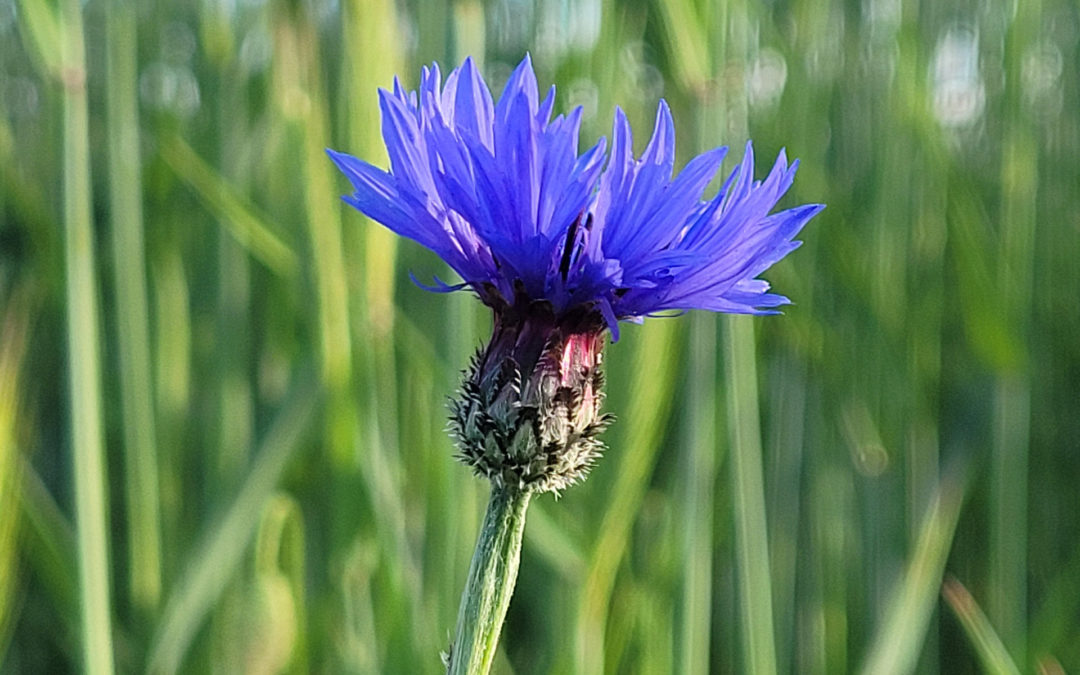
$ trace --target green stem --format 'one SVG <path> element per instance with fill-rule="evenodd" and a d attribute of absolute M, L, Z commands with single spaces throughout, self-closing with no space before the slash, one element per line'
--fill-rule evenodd
<path fill-rule="evenodd" d="M 108 485 L 103 426 L 99 324 L 90 171 L 89 122 L 82 10 L 79 0 L 65 0 L 60 9 L 64 131 L 63 201 L 64 205 L 68 368 L 69 372 L 70 422 L 81 610 L 82 644 L 82 672 L 92 675 L 109 675 L 115 671 L 112 640 L 111 567 L 109 563 Z"/>
<path fill-rule="evenodd" d="M 116 294 L 117 330 L 121 401 L 124 425 L 124 469 L 131 601 L 138 609 L 151 615 L 157 609 L 161 592 L 162 544 L 156 430 L 154 417 L 143 223 L 137 97 L 136 17 L 134 3 L 127 0 L 113 0 L 106 8 L 107 62 L 108 76 L 106 94 L 109 150 L 108 163 Z"/>
<path fill-rule="evenodd" d="M 493 485 L 489 502 L 470 567 L 468 579 L 462 598 L 458 616 L 457 629 L 448 670 L 449 675 L 485 675 L 490 669 L 507 609 L 516 583 L 526 512 L 532 492 Z"/>
<path fill-rule="evenodd" d="M 728 411 L 732 445 L 730 462 L 734 504 L 735 537 L 738 577 L 740 581 L 740 608 L 745 671 L 763 675 L 774 675 L 777 671 L 772 604 L 772 596 L 764 490 L 753 322 L 748 316 L 729 316 L 726 323 L 725 340 L 725 356 L 728 369 L 727 378 Z"/>

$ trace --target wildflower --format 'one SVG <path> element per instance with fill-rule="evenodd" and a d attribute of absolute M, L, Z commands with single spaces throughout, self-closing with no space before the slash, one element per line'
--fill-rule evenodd
<path fill-rule="evenodd" d="M 808 205 L 769 214 L 793 181 L 795 169 L 781 153 L 765 181 L 755 182 L 752 146 L 715 196 L 703 201 L 702 194 L 721 166 L 726 148 L 702 153 L 674 175 L 674 127 L 667 105 L 661 101 L 652 138 L 640 158 L 634 157 L 630 127 L 622 110 L 616 110 L 609 158 L 604 139 L 581 154 L 578 149 L 581 108 L 553 118 L 554 86 L 542 101 L 528 56 L 515 70 L 496 104 L 470 58 L 442 83 L 438 67 L 424 68 L 418 92 L 407 92 L 396 80 L 392 92 L 380 91 L 384 138 L 390 159 L 389 172 L 332 150 L 329 154 L 354 185 L 346 201 L 376 221 L 436 252 L 464 281 L 455 287 L 436 280 L 436 291 L 471 288 L 494 312 L 493 336 L 473 359 L 452 408 L 451 425 L 461 459 L 493 484 L 460 606 L 456 634 L 447 657 L 448 673 L 488 673 L 516 579 L 527 506 L 534 493 L 560 490 L 583 478 L 603 448 L 598 436 L 610 420 L 601 410 L 604 394 L 601 366 L 607 331 L 617 341 L 620 320 L 638 320 L 659 312 L 701 309 L 724 312 L 769 313 L 789 301 L 756 277 L 798 245 L 792 238 L 822 206 Z"/>
<path fill-rule="evenodd" d="M 437 253 L 464 281 L 455 287 L 436 280 L 436 291 L 470 288 L 494 311 L 493 337 L 473 360 L 452 410 L 451 426 L 463 461 L 497 485 L 537 492 L 559 490 L 583 478 L 603 447 L 597 437 L 610 419 L 600 411 L 603 400 L 602 359 L 606 331 L 617 341 L 620 320 L 637 321 L 659 312 L 696 309 L 740 313 L 771 313 L 789 301 L 756 277 L 800 244 L 792 238 L 823 206 L 810 205 L 769 213 L 792 183 L 798 162 L 789 165 L 782 151 L 764 181 L 754 181 L 754 153 L 748 143 L 742 160 L 714 197 L 703 201 L 703 192 L 719 170 L 727 148 L 706 151 L 674 175 L 675 130 L 667 104 L 660 102 L 652 137 L 640 158 L 633 156 L 631 130 L 623 112 L 616 108 L 610 157 L 605 168 L 606 140 L 578 153 L 581 108 L 553 118 L 554 86 L 542 100 L 528 55 L 513 72 L 496 104 L 471 58 L 450 73 L 443 85 L 437 64 L 423 70 L 419 92 L 407 92 L 396 79 L 392 92 L 380 91 L 384 138 L 390 159 L 389 172 L 337 151 L 328 153 L 353 184 L 354 193 L 344 199 L 366 215 Z"/>

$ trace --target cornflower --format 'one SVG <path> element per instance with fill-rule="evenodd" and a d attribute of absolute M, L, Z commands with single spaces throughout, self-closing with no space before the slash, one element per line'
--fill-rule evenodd
<path fill-rule="evenodd" d="M 436 252 L 463 280 L 454 286 L 435 279 L 436 291 L 472 290 L 494 313 L 492 338 L 474 356 L 451 408 L 451 430 L 461 460 L 491 482 L 492 491 L 463 596 L 448 664 L 450 673 L 487 673 L 517 575 L 525 513 L 532 494 L 559 491 L 583 479 L 604 449 L 599 435 L 612 419 L 601 411 L 604 396 L 602 361 L 607 336 L 617 342 L 620 322 L 696 309 L 730 313 L 769 314 L 790 301 L 757 277 L 800 244 L 792 238 L 824 206 L 812 203 L 770 213 L 792 183 L 798 162 L 789 164 L 782 150 L 764 181 L 754 181 L 754 152 L 749 142 L 740 161 L 713 197 L 704 200 L 703 193 L 720 169 L 728 149 L 722 147 L 701 154 L 675 173 L 675 128 L 666 102 L 660 101 L 652 137 L 640 158 L 633 155 L 631 129 L 623 110 L 615 108 L 610 154 L 604 138 L 582 153 L 578 149 L 581 107 L 553 118 L 555 87 L 542 100 L 528 55 L 513 72 L 496 103 L 471 57 L 442 82 L 438 64 L 423 69 L 419 91 L 406 91 L 396 79 L 392 91 L 380 91 L 383 136 L 390 160 L 389 172 L 344 153 L 328 152 L 354 188 L 344 201 L 391 230 Z"/>

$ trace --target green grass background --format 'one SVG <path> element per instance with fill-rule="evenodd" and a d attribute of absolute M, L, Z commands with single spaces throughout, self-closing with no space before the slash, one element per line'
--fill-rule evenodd
<path fill-rule="evenodd" d="M 628 326 L 609 352 L 609 451 L 585 484 L 532 504 L 520 575 L 496 665 L 497 673 L 1080 673 L 1080 51 L 1080 7 L 1069 1 L 671 0 L 203 0 L 0 0 L 0 673 L 440 673 L 487 489 L 450 458 L 445 402 L 468 358 L 490 331 L 490 316 L 467 294 L 429 295 L 407 280 L 448 274 L 436 257 L 346 209 L 337 197 L 348 189 L 322 152 L 332 146 L 383 164 L 376 91 L 398 74 L 414 88 L 421 63 L 477 57 L 496 92 L 522 54 L 531 50 L 542 86 L 559 85 L 558 108 L 585 105 L 584 140 L 608 133 L 614 104 L 627 110 L 642 149 L 661 95 L 675 110 L 680 163 L 706 148 L 754 139 L 763 171 L 781 147 L 803 162 L 788 204 L 823 201 L 829 207 L 804 231 L 805 246 L 765 275 L 795 302 L 782 317 L 730 319 L 698 314 Z"/>

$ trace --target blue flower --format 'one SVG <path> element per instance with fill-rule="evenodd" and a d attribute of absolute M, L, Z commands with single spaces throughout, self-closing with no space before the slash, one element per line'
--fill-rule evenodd
<path fill-rule="evenodd" d="M 392 92 L 380 91 L 382 130 L 390 160 L 389 172 L 343 153 L 328 152 L 355 188 L 345 200 L 366 215 L 434 251 L 458 273 L 465 283 L 455 287 L 439 282 L 438 291 L 470 286 L 485 303 L 500 311 L 545 303 L 556 317 L 572 313 L 598 314 L 617 340 L 619 320 L 637 320 L 660 311 L 697 309 L 738 313 L 772 313 L 789 299 L 773 293 L 759 275 L 800 244 L 792 238 L 823 206 L 814 204 L 769 213 L 791 185 L 798 162 L 789 165 L 782 151 L 764 181 L 753 181 L 754 157 L 751 145 L 716 195 L 703 201 L 703 192 L 719 170 L 727 149 L 722 147 L 697 156 L 674 176 L 675 129 L 667 104 L 661 100 L 652 137 L 640 159 L 633 156 L 631 130 L 623 112 L 616 108 L 610 157 L 605 168 L 605 139 L 579 154 L 580 107 L 553 118 L 554 86 L 542 101 L 528 55 L 513 72 L 496 104 L 471 58 L 450 73 L 443 85 L 437 64 L 423 70 L 419 92 L 407 92 L 396 80 Z"/>
<path fill-rule="evenodd" d="M 752 146 L 713 198 L 703 199 L 704 191 L 721 167 L 727 148 L 705 152 L 674 174 L 675 130 L 666 102 L 660 103 L 652 138 L 640 158 L 634 157 L 630 127 L 623 112 L 616 108 L 610 157 L 603 139 L 581 154 L 578 149 L 581 108 L 553 118 L 554 86 L 541 101 L 528 55 L 513 72 L 496 104 L 471 58 L 442 82 L 437 64 L 423 70 L 419 92 L 407 92 L 396 80 L 392 92 L 381 91 L 382 130 L 390 161 L 389 172 L 337 151 L 328 153 L 354 185 L 347 202 L 376 221 L 434 251 L 464 279 L 457 287 L 437 281 L 439 291 L 471 287 L 495 313 L 491 340 L 477 352 L 451 405 L 451 428 L 462 461 L 495 484 L 539 492 L 560 490 L 582 479 L 604 449 L 599 437 L 611 418 L 601 410 L 604 398 L 602 367 L 605 328 L 617 341 L 619 320 L 639 320 L 654 313 L 695 309 L 742 313 L 769 313 L 789 301 L 756 277 L 800 244 L 793 237 L 823 207 L 809 204 L 770 214 L 792 182 L 796 167 L 781 153 L 765 180 L 755 182 Z"/>

